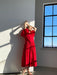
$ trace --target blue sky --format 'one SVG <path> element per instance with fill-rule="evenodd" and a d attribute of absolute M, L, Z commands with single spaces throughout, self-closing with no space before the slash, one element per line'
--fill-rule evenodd
<path fill-rule="evenodd" d="M 52 32 L 53 32 L 53 36 L 57 36 L 57 16 L 54 15 L 56 15 L 57 15 L 57 5 L 48 5 L 50 6 L 45 6 L 45 15 L 44 13 L 45 17 L 45 36 L 52 36 Z M 44 46 L 52 47 L 52 37 L 44 37 Z M 57 47 L 57 37 L 53 37 L 53 47 Z M 52 27 L 52 23 L 53 25 L 53 30 Z M 53 14 L 54 16 L 52 17 Z M 49 14 L 50 16 L 48 16 Z"/>

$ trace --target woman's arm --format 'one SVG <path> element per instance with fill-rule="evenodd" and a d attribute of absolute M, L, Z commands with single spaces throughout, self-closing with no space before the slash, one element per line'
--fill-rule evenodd
<path fill-rule="evenodd" d="M 37 28 L 36 27 L 32 27 L 36 33 Z"/>

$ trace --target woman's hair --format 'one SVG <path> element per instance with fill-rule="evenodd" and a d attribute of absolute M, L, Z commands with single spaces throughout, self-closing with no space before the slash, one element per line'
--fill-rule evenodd
<path fill-rule="evenodd" d="M 29 28 L 29 26 L 26 27 Z"/>
<path fill-rule="evenodd" d="M 31 26 L 32 27 L 30 24 L 27 28 L 29 28 Z"/>
<path fill-rule="evenodd" d="M 25 22 L 28 22 L 26 19 Z"/>
<path fill-rule="evenodd" d="M 24 23 L 24 24 L 29 21 L 25 20 Z"/>

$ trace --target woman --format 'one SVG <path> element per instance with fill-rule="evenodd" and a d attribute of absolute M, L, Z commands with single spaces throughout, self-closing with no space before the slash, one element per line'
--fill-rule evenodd
<path fill-rule="evenodd" d="M 24 74 L 27 68 L 27 70 L 29 75 L 33 75 L 32 74 L 29 70 L 29 67 L 33 67 L 31 66 L 36 67 L 37 66 L 37 62 L 36 53 L 36 49 L 34 39 L 35 33 L 37 29 L 37 28 L 30 25 L 29 25 L 28 21 L 25 21 L 24 25 L 24 29 L 22 30 L 21 35 L 25 40 L 25 44 L 24 45 L 22 58 L 21 65 L 23 67 L 25 67 L 25 69 L 23 69 L 23 75 L 24 75 Z"/>

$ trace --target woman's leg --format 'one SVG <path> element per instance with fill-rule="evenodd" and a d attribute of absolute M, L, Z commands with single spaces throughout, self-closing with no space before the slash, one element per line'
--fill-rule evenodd
<path fill-rule="evenodd" d="M 27 69 L 28 74 L 31 75 L 33 74 L 29 71 L 29 67 L 25 67 L 23 70 L 23 71 L 22 75 L 24 75 L 24 74 L 26 71 Z"/>
<path fill-rule="evenodd" d="M 33 74 L 29 71 L 29 67 L 27 67 L 28 74 L 31 75 Z"/>
<path fill-rule="evenodd" d="M 27 68 L 25 67 L 26 68 L 22 69 L 22 75 L 24 75 L 24 73 L 25 73 Z"/>
<path fill-rule="evenodd" d="M 27 70 L 29 74 L 29 67 L 27 67 Z"/>

